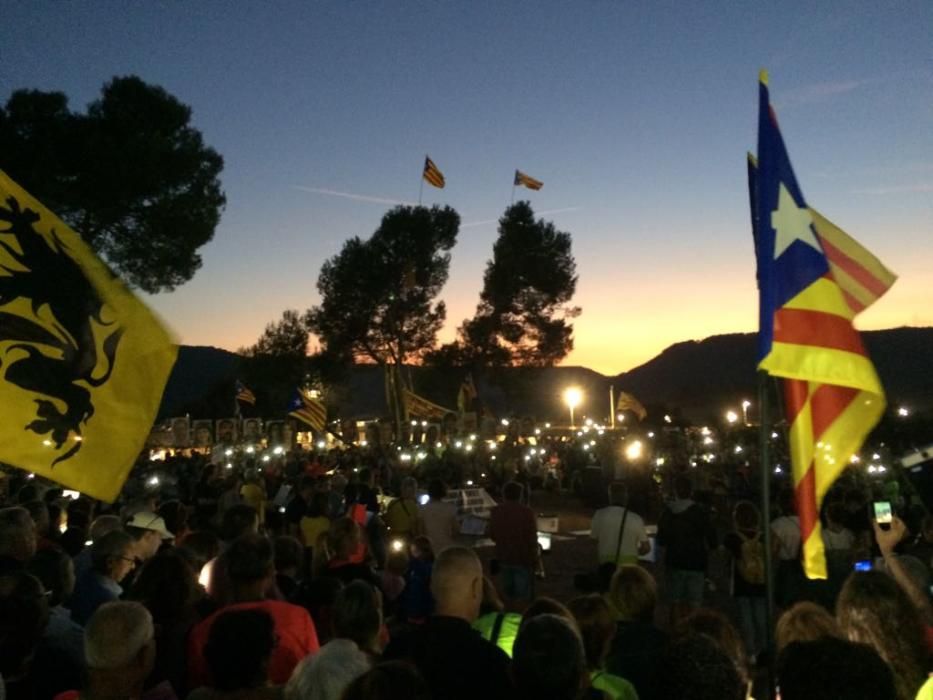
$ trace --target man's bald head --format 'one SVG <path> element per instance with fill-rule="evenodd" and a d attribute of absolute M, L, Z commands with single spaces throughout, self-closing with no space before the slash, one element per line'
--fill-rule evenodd
<path fill-rule="evenodd" d="M 437 614 L 464 618 L 471 622 L 477 617 L 482 599 L 482 583 L 483 575 L 481 561 L 472 550 L 462 547 L 451 547 L 442 551 L 435 561 L 431 579 L 431 590 L 435 600 Z"/>

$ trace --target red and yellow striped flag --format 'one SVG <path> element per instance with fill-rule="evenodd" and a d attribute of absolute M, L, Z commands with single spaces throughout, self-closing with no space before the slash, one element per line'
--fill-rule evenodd
<path fill-rule="evenodd" d="M 760 295 L 759 368 L 784 379 L 784 398 L 796 499 L 803 545 L 803 566 L 809 578 L 827 577 L 819 515 L 822 499 L 882 415 L 885 405 L 884 390 L 851 319 L 879 297 L 893 284 L 895 276 L 857 242 L 807 206 L 792 169 L 769 99 L 765 77 L 761 82 L 758 156 L 760 161 L 757 176 L 753 166 L 749 169 Z"/>
<path fill-rule="evenodd" d="M 423 179 L 436 188 L 445 188 L 445 179 L 443 174 L 431 159 L 426 156 L 423 169 Z"/>
<path fill-rule="evenodd" d="M 442 419 L 448 414 L 454 412 L 430 401 L 406 389 L 403 394 L 403 398 L 405 406 L 405 410 L 408 415 L 425 419 L 438 420 Z"/>

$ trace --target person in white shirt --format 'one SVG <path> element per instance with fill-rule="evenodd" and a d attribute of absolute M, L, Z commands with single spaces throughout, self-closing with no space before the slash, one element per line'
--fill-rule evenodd
<path fill-rule="evenodd" d="M 457 519 L 457 505 L 442 500 L 446 497 L 447 490 L 446 486 L 441 480 L 432 480 L 429 484 L 428 489 L 429 501 L 421 508 L 420 515 L 424 528 L 424 533 L 432 542 L 434 554 L 438 554 L 446 548 L 455 544 L 455 539 L 459 532 L 459 523 Z"/>
<path fill-rule="evenodd" d="M 609 506 L 597 510 L 594 514 L 591 526 L 591 537 L 597 540 L 598 558 L 599 564 L 613 563 L 617 565 L 637 563 L 638 557 L 650 552 L 650 544 L 642 517 L 627 508 L 628 495 L 626 486 L 622 483 L 616 482 L 609 486 Z"/>
<path fill-rule="evenodd" d="M 781 492 L 778 502 L 782 515 L 771 522 L 772 542 L 772 550 L 776 556 L 776 596 L 778 604 L 783 607 L 788 607 L 800 599 L 803 585 L 803 572 L 800 555 L 801 545 L 801 532 L 800 521 L 795 509 L 794 492 L 788 489 Z"/>

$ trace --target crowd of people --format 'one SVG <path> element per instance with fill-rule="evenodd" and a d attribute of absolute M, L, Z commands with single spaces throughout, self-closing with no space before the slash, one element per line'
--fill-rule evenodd
<path fill-rule="evenodd" d="M 498 490 L 486 533 L 495 545 L 493 560 L 482 561 L 461 532 L 457 506 L 447 501 L 444 479 L 430 478 L 424 495 L 412 474 L 388 471 L 376 462 L 345 462 L 336 454 L 326 465 L 283 459 L 277 464 L 210 464 L 204 457 L 180 458 L 162 468 L 172 482 L 148 479 L 113 505 L 67 496 L 53 484 L 17 473 L 0 514 L 0 698 L 12 700 L 242 700 L 543 699 L 740 700 L 768 693 L 767 667 L 774 668 L 782 700 L 932 699 L 933 618 L 930 583 L 933 519 L 913 512 L 894 516 L 888 528 L 870 518 L 862 497 L 841 487 L 827 496 L 823 527 L 830 578 L 808 582 L 800 565 L 800 527 L 790 498 L 780 495 L 778 517 L 766 524 L 754 503 L 737 498 L 726 515 L 705 503 L 685 469 L 675 476 L 653 536 L 624 484 L 613 483 L 591 522 L 598 562 L 577 583 L 582 590 L 563 601 L 535 594 L 540 554 L 536 513 L 527 505 L 528 485 L 510 480 Z M 708 566 L 715 553 L 726 553 L 731 563 L 729 595 L 737 602 L 737 616 L 710 607 Z M 770 527 L 779 617 L 767 619 L 764 527 Z"/>

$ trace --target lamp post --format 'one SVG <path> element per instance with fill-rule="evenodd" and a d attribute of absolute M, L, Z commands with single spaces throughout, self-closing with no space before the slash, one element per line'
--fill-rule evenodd
<path fill-rule="evenodd" d="M 743 400 L 741 406 L 742 404 L 743 423 L 747 426 L 749 425 L 748 418 L 748 409 L 751 405 L 751 402 L 747 400 Z"/>
<path fill-rule="evenodd" d="M 569 409 L 570 413 L 570 427 L 574 429 L 574 409 L 582 403 L 583 395 L 581 390 L 577 387 L 569 387 L 564 391 L 563 398 Z"/>

